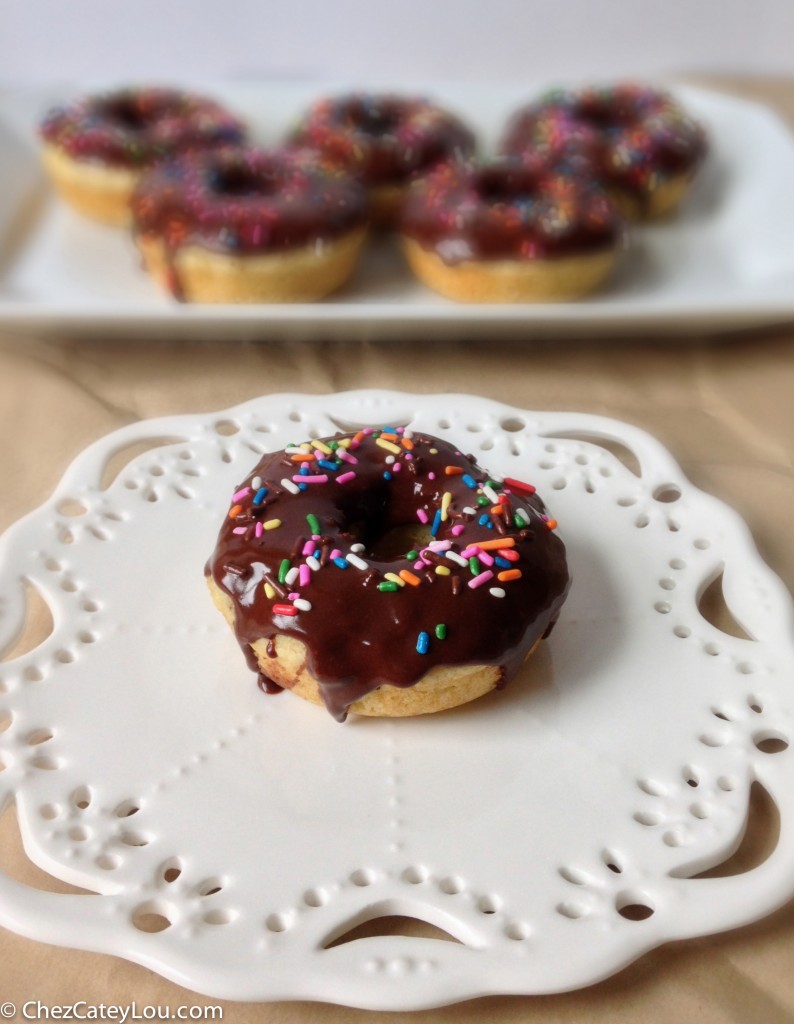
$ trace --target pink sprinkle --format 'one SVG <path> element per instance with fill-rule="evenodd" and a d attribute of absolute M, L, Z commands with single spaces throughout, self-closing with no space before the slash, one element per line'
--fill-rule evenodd
<path fill-rule="evenodd" d="M 398 426 L 395 431 L 399 434 L 400 434 L 404 433 L 405 427 L 403 426 Z"/>
<path fill-rule="evenodd" d="M 442 541 L 433 541 L 427 546 L 429 550 L 437 552 L 440 551 L 445 551 L 451 549 L 451 542 L 447 540 Z"/>
<path fill-rule="evenodd" d="M 236 503 L 249 494 L 251 490 L 250 486 L 245 486 L 236 492 L 232 497 L 232 503 Z"/>
<path fill-rule="evenodd" d="M 488 552 L 484 551 L 479 551 L 477 555 L 478 560 L 484 564 L 491 567 L 494 563 L 494 559 Z"/>
<path fill-rule="evenodd" d="M 308 566 L 305 563 L 300 565 L 299 570 L 299 583 L 302 588 L 308 586 L 311 580 L 311 572 Z"/>
<path fill-rule="evenodd" d="M 426 524 L 428 523 L 428 516 L 424 509 L 418 508 L 416 512 L 418 518 L 421 523 Z"/>
<path fill-rule="evenodd" d="M 465 528 L 465 524 L 457 524 L 452 527 L 451 532 L 454 536 L 460 536 L 464 532 Z"/>
<path fill-rule="evenodd" d="M 519 560 L 520 556 L 518 552 L 513 549 L 498 549 L 498 555 L 503 558 L 509 561 L 514 562 Z"/>
<path fill-rule="evenodd" d="M 372 434 L 373 432 L 373 428 L 371 427 L 367 427 L 363 428 L 362 433 L 368 436 Z"/>
<path fill-rule="evenodd" d="M 392 471 L 395 472 L 399 472 L 401 469 L 401 463 L 399 462 L 395 462 L 392 466 Z"/>
<path fill-rule="evenodd" d="M 300 597 L 300 594 L 296 592 L 293 592 L 288 594 L 288 598 L 290 601 L 294 601 Z"/>
<path fill-rule="evenodd" d="M 356 472 L 350 471 L 336 476 L 336 482 L 340 484 L 344 484 L 355 478 Z"/>
<path fill-rule="evenodd" d="M 305 557 L 310 555 L 313 553 L 315 545 L 313 540 L 308 540 L 303 546 L 302 551 L 302 555 Z"/>
<path fill-rule="evenodd" d="M 342 554 L 340 549 L 334 549 L 331 551 L 330 558 L 332 559 L 341 558 Z"/>
<path fill-rule="evenodd" d="M 428 479 L 431 480 L 435 480 L 436 476 L 434 471 L 433 473 L 432 471 L 428 473 Z"/>
<path fill-rule="evenodd" d="M 328 479 L 327 474 L 313 475 L 305 474 L 307 475 L 300 474 L 302 475 L 295 475 L 292 479 L 294 483 L 319 484 L 327 483 Z"/>
<path fill-rule="evenodd" d="M 412 461 L 413 459 L 413 454 L 409 451 L 407 451 L 404 455 L 404 459 L 407 461 Z"/>
<path fill-rule="evenodd" d="M 468 559 L 474 556 L 479 556 L 480 550 L 477 545 L 471 545 L 461 552 L 461 557 Z"/>
<path fill-rule="evenodd" d="M 338 448 L 336 452 L 337 456 L 344 461 L 353 464 L 357 464 L 358 462 L 357 458 L 349 453 L 346 449 L 342 448 Z"/>
<path fill-rule="evenodd" d="M 413 569 L 420 571 L 427 567 L 430 563 L 421 558 L 413 564 Z"/>
<path fill-rule="evenodd" d="M 318 543 L 322 540 L 322 539 L 321 535 L 315 534 L 312 535 L 312 540 Z"/>
<path fill-rule="evenodd" d="M 241 526 L 242 527 L 237 527 L 233 529 L 232 533 L 239 535 L 245 534 L 247 530 L 247 527 Z"/>
<path fill-rule="evenodd" d="M 469 581 L 468 586 L 472 589 L 476 589 L 492 579 L 494 575 L 492 571 L 486 570 Z"/>
<path fill-rule="evenodd" d="M 258 538 L 262 536 L 263 532 L 263 525 L 261 521 L 257 521 L 255 527 L 255 536 Z"/>

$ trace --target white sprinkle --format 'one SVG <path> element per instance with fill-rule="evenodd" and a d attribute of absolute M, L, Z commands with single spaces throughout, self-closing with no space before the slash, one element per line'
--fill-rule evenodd
<path fill-rule="evenodd" d="M 390 465 L 394 463 L 396 458 L 392 455 L 390 455 L 385 458 L 385 463 Z"/>
<path fill-rule="evenodd" d="M 498 495 L 493 489 L 487 485 L 483 485 L 483 493 L 493 504 L 497 504 L 499 500 Z"/>
<path fill-rule="evenodd" d="M 285 449 L 285 453 L 290 455 L 295 454 L 305 454 L 304 449 L 298 446 L 290 446 Z"/>
<path fill-rule="evenodd" d="M 466 567 L 468 564 L 467 560 L 457 553 L 453 551 L 449 550 L 446 553 L 446 557 L 461 566 Z"/>
<path fill-rule="evenodd" d="M 312 607 L 311 603 L 308 600 L 300 598 L 295 598 L 293 602 L 294 606 L 301 611 L 310 611 Z"/>
<path fill-rule="evenodd" d="M 293 567 L 285 574 L 285 582 L 288 586 L 292 586 L 292 585 L 299 576 L 299 567 Z"/>
<path fill-rule="evenodd" d="M 262 485 L 262 480 L 260 476 L 255 476 L 251 482 L 251 486 L 253 490 L 258 491 Z"/>
<path fill-rule="evenodd" d="M 283 478 L 280 482 L 283 487 L 288 491 L 294 495 L 297 495 L 299 492 L 299 487 L 287 478 Z"/>
<path fill-rule="evenodd" d="M 463 513 L 465 514 L 472 515 L 476 515 L 476 511 L 473 507 L 469 506 L 468 506 L 463 508 Z"/>
<path fill-rule="evenodd" d="M 505 594 L 505 590 L 500 587 L 489 588 L 489 593 L 493 596 L 499 598 L 504 598 Z"/>
<path fill-rule="evenodd" d="M 409 430 L 410 429 L 405 429 L 402 436 L 410 440 L 414 437 L 413 431 Z"/>
<path fill-rule="evenodd" d="M 321 564 L 317 558 L 313 556 L 308 556 L 305 563 L 312 571 L 317 571 L 321 568 Z"/>
<path fill-rule="evenodd" d="M 358 542 L 350 546 L 350 550 L 355 553 L 362 553 L 365 549 L 365 544 Z"/>
<path fill-rule="evenodd" d="M 347 556 L 347 561 L 355 567 L 363 571 L 369 568 L 368 563 L 351 551 Z"/>

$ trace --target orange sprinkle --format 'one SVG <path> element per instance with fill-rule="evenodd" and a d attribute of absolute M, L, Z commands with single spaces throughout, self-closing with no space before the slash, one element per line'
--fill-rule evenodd
<path fill-rule="evenodd" d="M 505 570 L 498 574 L 497 579 L 501 582 L 505 582 L 521 578 L 522 574 L 521 570 L 515 569 Z"/>
<path fill-rule="evenodd" d="M 549 519 L 546 524 L 549 530 L 554 530 L 558 525 L 557 519 Z"/>
<path fill-rule="evenodd" d="M 503 504 L 498 504 L 490 508 L 490 514 L 501 515 L 503 512 Z"/>
<path fill-rule="evenodd" d="M 491 550 L 505 548 L 510 548 L 515 546 L 515 537 L 502 537 L 493 540 L 477 541 L 476 546 L 483 550 Z"/>
<path fill-rule="evenodd" d="M 357 443 L 362 442 L 366 436 L 363 431 L 358 431 L 352 440 Z"/>
<path fill-rule="evenodd" d="M 461 467 L 450 465 L 446 466 L 444 471 L 447 476 L 463 475 L 464 469 Z"/>
<path fill-rule="evenodd" d="M 421 582 L 420 578 L 408 570 L 402 569 L 399 574 L 400 578 L 413 586 L 418 586 Z"/>
<path fill-rule="evenodd" d="M 386 440 L 393 442 L 398 439 L 398 435 L 394 433 L 390 432 L 381 432 L 380 437 Z"/>
<path fill-rule="evenodd" d="M 230 509 L 228 514 L 229 518 L 234 519 L 244 510 L 240 504 L 236 504 Z"/>
<path fill-rule="evenodd" d="M 305 462 L 314 461 L 315 457 L 313 453 L 302 453 L 300 454 L 294 454 L 290 457 L 292 461 L 299 462 Z"/>
<path fill-rule="evenodd" d="M 408 450 L 413 450 L 415 446 L 413 442 L 410 438 L 402 437 L 401 439 L 401 443 L 404 448 Z"/>

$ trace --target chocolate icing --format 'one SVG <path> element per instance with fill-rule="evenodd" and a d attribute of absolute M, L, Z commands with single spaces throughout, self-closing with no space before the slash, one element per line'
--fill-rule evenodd
<path fill-rule="evenodd" d="M 502 500 L 493 505 L 493 494 L 482 494 L 488 474 L 446 442 L 424 435 L 394 432 L 338 435 L 320 441 L 332 454 L 307 446 L 325 462 L 294 462 L 289 451 L 266 455 L 238 489 L 205 570 L 234 601 L 236 635 L 252 669 L 258 669 L 250 644 L 259 639 L 291 634 L 306 644 L 308 669 L 318 681 L 327 709 L 341 721 L 352 703 L 382 684 L 411 687 L 436 665 L 493 665 L 501 667 L 503 683 L 516 673 L 534 643 L 555 623 L 570 584 L 564 546 L 534 489 L 517 481 L 490 482 Z M 429 550 L 430 530 L 448 492 L 447 519 L 438 521 L 434 543 L 457 554 L 478 543 L 496 542 L 508 558 L 491 545 L 478 566 L 453 560 L 442 550 Z M 307 586 L 283 581 L 282 561 L 296 568 L 308 559 L 317 558 Z M 301 481 L 300 464 L 311 466 L 310 476 L 326 476 L 326 482 L 308 482 L 294 495 L 281 482 Z M 406 585 L 387 591 L 385 573 L 398 574 L 411 573 Z M 401 530 L 422 529 L 425 539 L 401 543 Z M 481 571 L 495 573 L 474 589 L 469 585 Z M 520 578 L 499 581 L 497 573 L 520 570 Z M 276 521 L 281 525 L 257 532 L 256 524 Z M 301 610 L 292 603 L 296 593 L 311 609 Z M 314 536 L 315 555 L 302 554 Z M 407 543 L 421 555 L 406 558 Z M 430 519 L 422 528 L 416 510 Z M 446 626 L 446 637 L 439 638 L 436 627 Z M 449 575 L 436 574 L 436 566 L 449 569 Z M 419 653 L 424 633 L 428 651 Z M 445 467 L 464 471 L 450 476 Z M 503 564 L 486 565 L 495 556 Z M 336 456 L 343 450 L 352 462 Z"/>
<path fill-rule="evenodd" d="M 338 97 L 321 99 L 312 106 L 293 134 L 293 144 L 312 148 L 353 174 L 367 186 L 404 185 L 414 176 L 425 172 L 441 161 L 472 153 L 475 147 L 474 135 L 458 118 L 424 99 L 386 94 L 355 93 Z"/>
<path fill-rule="evenodd" d="M 616 248 L 623 239 L 625 227 L 619 211 L 599 187 L 581 177 L 561 172 L 540 158 L 503 157 L 485 163 L 459 162 L 444 164 L 412 187 L 402 209 L 401 230 L 405 235 L 437 253 L 448 265 L 468 260 L 527 259 L 549 259 L 574 256 Z"/>
<path fill-rule="evenodd" d="M 705 132 L 668 93 L 633 83 L 622 83 L 611 87 L 590 87 L 576 91 L 554 90 L 516 113 L 508 126 L 502 148 L 503 153 L 516 155 L 532 153 L 563 169 L 589 175 L 602 182 L 605 187 L 628 193 L 642 208 L 663 179 L 694 174 L 708 151 Z"/>
<path fill-rule="evenodd" d="M 73 158 L 119 167 L 139 169 L 175 155 L 244 141 L 245 129 L 241 122 L 216 102 L 189 92 L 165 88 L 125 88 L 116 91 L 85 97 L 50 112 L 41 124 L 40 135 L 47 143 L 57 146 Z"/>

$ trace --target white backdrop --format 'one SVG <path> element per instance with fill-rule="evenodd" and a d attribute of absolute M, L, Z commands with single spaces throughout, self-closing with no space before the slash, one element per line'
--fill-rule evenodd
<path fill-rule="evenodd" d="M 95 78 L 119 80 L 154 80 L 329 76 L 362 82 L 452 79 L 505 81 L 611 78 L 621 75 L 656 77 L 704 71 L 794 73 L 794 0 L 543 0 L 280 0 L 62 0 L 0 0 L 0 84 L 30 85 Z"/>

